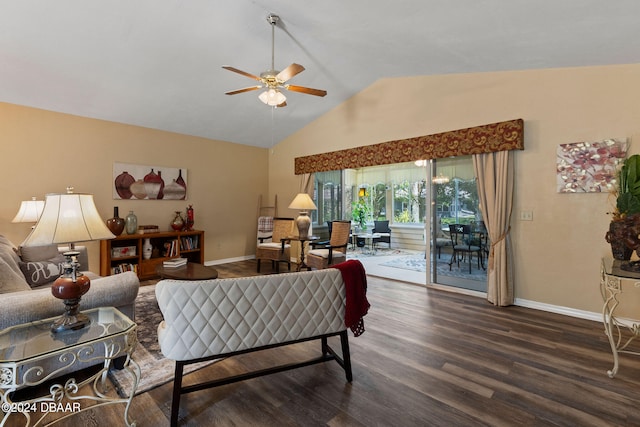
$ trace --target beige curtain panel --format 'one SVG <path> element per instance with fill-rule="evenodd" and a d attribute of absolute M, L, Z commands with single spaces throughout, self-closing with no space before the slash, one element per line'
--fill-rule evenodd
<path fill-rule="evenodd" d="M 513 154 L 510 150 L 500 152 L 474 155 L 473 160 L 478 188 L 479 202 L 491 244 L 487 269 L 487 300 L 497 306 L 513 305 L 514 300 L 513 261 L 510 238 L 510 224 L 513 200 L 514 180 L 514 167 Z"/>

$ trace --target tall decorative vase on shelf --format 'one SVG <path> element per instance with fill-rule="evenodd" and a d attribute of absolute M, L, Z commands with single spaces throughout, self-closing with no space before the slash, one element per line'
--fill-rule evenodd
<path fill-rule="evenodd" d="M 142 254 L 144 259 L 147 260 L 151 258 L 153 249 L 152 245 L 150 241 L 150 238 L 145 238 L 144 241 L 142 248 Z"/>
<path fill-rule="evenodd" d="M 175 215 L 170 225 L 171 225 L 172 229 L 176 231 L 181 231 L 184 227 L 184 220 L 181 215 L 181 211 L 175 211 Z"/>
<path fill-rule="evenodd" d="M 125 227 L 125 219 L 119 217 L 119 209 L 116 205 L 114 208 L 113 218 L 108 219 L 106 222 L 107 227 L 114 235 L 119 236 L 123 231 Z"/>
<path fill-rule="evenodd" d="M 187 219 L 186 217 L 185 229 L 190 232 L 193 228 L 194 224 L 194 211 L 192 205 L 188 205 L 187 210 L 186 208 Z"/>
<path fill-rule="evenodd" d="M 130 209 L 129 213 L 126 218 L 125 223 L 126 221 L 126 226 L 125 226 L 127 234 L 135 234 L 137 231 L 137 218 L 132 209 L 131 211 Z"/>

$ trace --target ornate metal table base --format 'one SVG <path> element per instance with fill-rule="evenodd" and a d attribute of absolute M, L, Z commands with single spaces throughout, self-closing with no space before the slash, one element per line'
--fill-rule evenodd
<path fill-rule="evenodd" d="M 631 350 L 629 346 L 640 334 L 640 324 L 629 320 L 616 318 L 615 312 L 620 303 L 619 298 L 623 292 L 623 280 L 627 287 L 640 288 L 640 275 L 630 275 L 621 271 L 619 262 L 609 259 L 602 261 L 601 270 L 601 277 L 600 288 L 602 297 L 604 302 L 603 309 L 603 321 L 605 332 L 610 344 L 614 361 L 613 369 L 607 371 L 608 376 L 612 378 L 617 374 L 619 367 L 619 353 L 623 353 L 636 355 L 640 355 L 639 351 Z"/>
<path fill-rule="evenodd" d="M 83 331 L 69 331 L 67 338 L 71 343 L 61 344 L 59 349 L 51 351 L 38 350 L 28 357 L 12 358 L 3 356 L 5 348 L 14 349 L 19 345 L 35 346 L 30 341 L 36 341 L 40 337 L 24 339 L 24 335 L 28 335 L 31 331 L 19 330 L 38 327 L 28 325 L 9 328 L 0 335 L 0 405 L 3 415 L 0 427 L 4 427 L 11 415 L 15 413 L 22 414 L 26 419 L 25 427 L 43 425 L 45 417 L 52 413 L 64 413 L 60 417 L 52 420 L 47 426 L 89 409 L 112 404 L 125 404 L 124 416 L 125 426 L 135 426 L 135 422 L 130 419 L 129 411 L 140 377 L 140 368 L 131 357 L 137 343 L 136 329 L 135 324 L 115 309 L 108 308 L 116 312 L 105 312 L 113 323 L 104 323 L 92 322 L 92 328 L 104 328 L 103 333 L 93 331 L 95 336 L 82 337 L 79 341 L 77 335 L 83 336 Z M 22 401 L 13 401 L 11 395 L 15 390 L 38 385 L 57 377 L 71 368 L 94 365 L 97 360 L 103 365 L 101 369 L 89 378 L 79 383 L 72 377 L 63 384 L 52 384 L 49 389 L 49 394 Z M 114 360 L 121 357 L 125 358 L 123 369 L 132 376 L 133 384 L 127 398 L 119 398 L 107 380 L 107 373 Z M 39 322 L 48 327 L 51 321 Z M 13 346 L 6 346 L 6 342 L 13 343 Z M 28 353 L 27 349 L 16 353 Z"/>

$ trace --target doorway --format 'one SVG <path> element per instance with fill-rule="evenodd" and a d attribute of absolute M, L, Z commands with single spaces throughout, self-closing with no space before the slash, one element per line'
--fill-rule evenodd
<path fill-rule="evenodd" d="M 321 233 L 325 230 L 327 221 L 344 219 L 352 220 L 355 232 L 356 221 L 359 232 L 371 231 L 376 221 L 388 221 L 391 228 L 391 244 L 382 243 L 373 251 L 358 245 L 366 243 L 356 241 L 348 252 L 348 258 L 361 259 L 369 274 L 422 285 L 433 283 L 486 292 L 486 272 L 475 263 L 470 273 L 467 258 L 461 258 L 449 266 L 453 253 L 448 228 L 450 224 L 468 224 L 480 222 L 477 192 L 471 157 L 433 161 L 424 161 L 320 173 L 315 174 L 315 199 L 318 210 L 313 212 L 314 232 Z"/>

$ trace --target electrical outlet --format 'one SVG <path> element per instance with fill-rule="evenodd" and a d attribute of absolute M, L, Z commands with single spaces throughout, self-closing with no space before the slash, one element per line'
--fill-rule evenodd
<path fill-rule="evenodd" d="M 533 212 L 529 210 L 522 210 L 520 213 L 520 220 L 523 221 L 532 221 L 533 219 Z"/>

